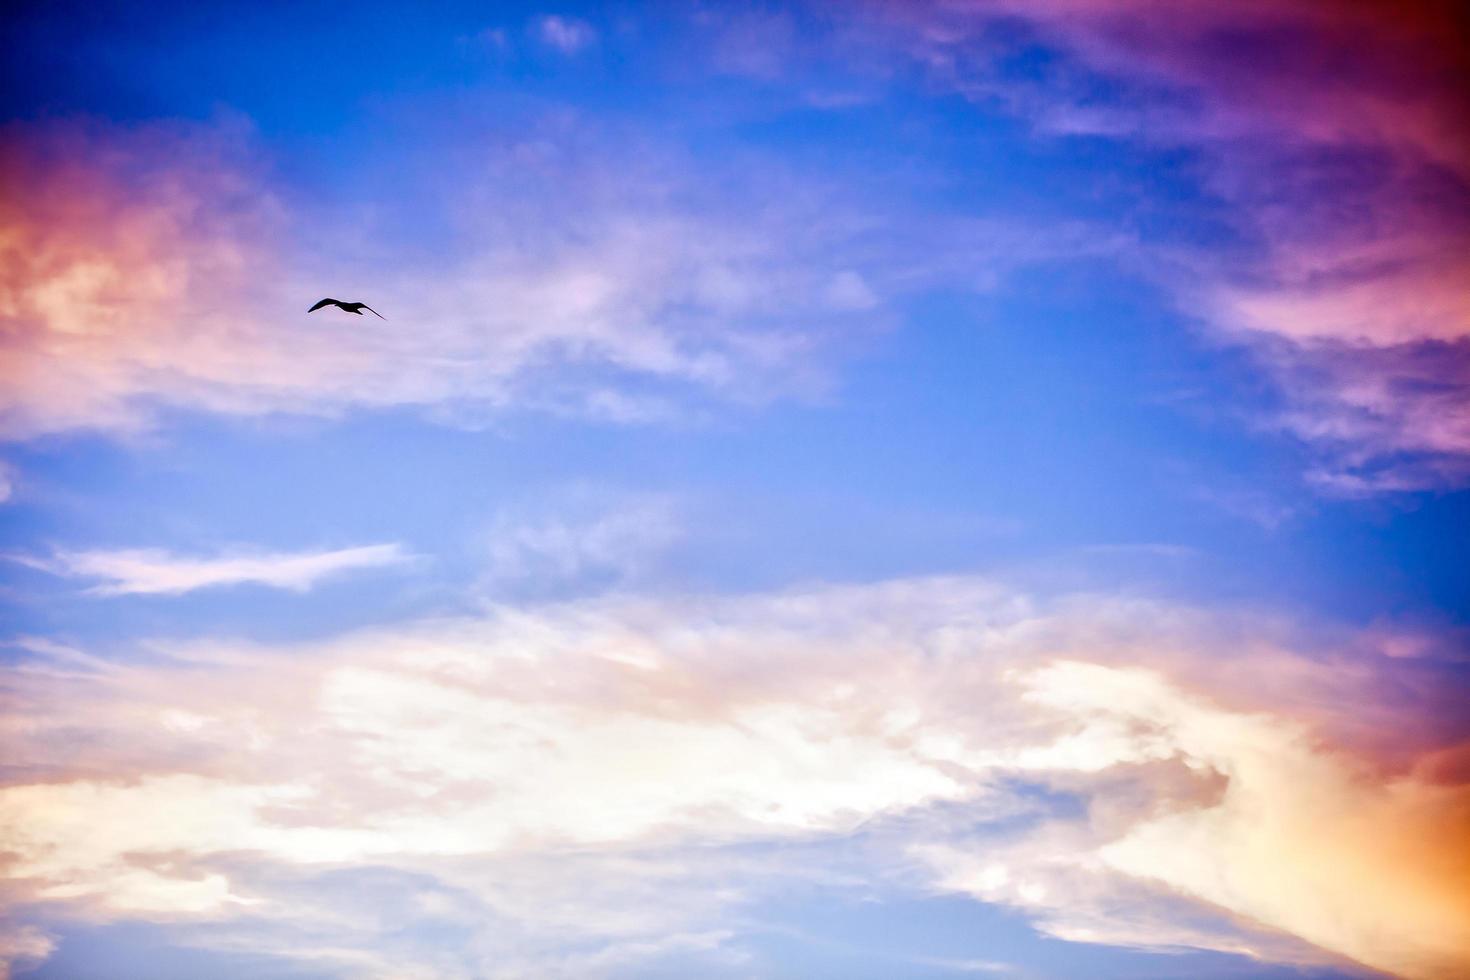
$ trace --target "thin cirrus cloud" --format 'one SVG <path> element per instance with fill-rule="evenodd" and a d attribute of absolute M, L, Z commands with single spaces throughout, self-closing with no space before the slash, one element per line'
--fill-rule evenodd
<path fill-rule="evenodd" d="M 1319 483 L 1348 492 L 1453 485 L 1470 480 L 1470 306 L 1463 286 L 1470 269 L 1470 63 L 1462 19 L 1447 4 L 1185 3 L 1163 7 L 1138 0 L 1058 0 L 1036 3 L 993 2 L 874 5 L 879 24 L 935 78 L 977 102 L 1027 118 L 1040 138 L 1097 137 L 1196 153 L 1202 189 L 1215 200 L 1240 245 L 1229 250 L 1162 245 L 1141 250 L 1139 266 L 1174 290 L 1184 308 L 1254 348 L 1290 403 L 1270 421 L 1321 449 Z M 1026 46 L 1052 54 L 1040 75 L 1008 69 L 1019 24 Z"/>
<path fill-rule="evenodd" d="M 0 282 L 5 339 L 0 345 L 0 434 L 15 438 L 83 428 L 123 434 L 150 428 L 169 407 L 238 415 L 281 413 L 334 414 L 356 407 L 417 406 L 469 424 L 506 411 L 529 409 L 631 422 L 688 414 L 710 399 L 748 403 L 821 388 L 824 367 L 813 352 L 833 339 L 882 325 L 870 273 L 845 259 L 846 222 L 816 190 L 764 185 L 760 166 L 741 167 L 742 187 L 727 197 L 704 192 L 705 173 L 632 138 L 604 145 L 594 127 L 552 119 L 516 133 L 472 136 L 439 151 L 434 174 L 463 157 L 466 174 L 448 199 L 442 178 L 395 192 L 449 216 L 457 259 L 415 258 L 417 245 L 340 215 L 317 213 L 273 184 L 247 127 L 149 125 L 132 130 L 79 124 L 15 128 L 0 146 L 0 175 L 30 192 L 4 200 Z M 304 316 L 307 305 L 326 291 L 370 297 L 389 320 Z M 327 258 L 311 244 L 327 233 L 356 242 L 386 241 L 377 253 L 364 244 Z"/>
<path fill-rule="evenodd" d="M 495 516 L 486 535 L 486 567 L 483 579 L 488 587 L 539 591 L 596 586 L 624 585 L 656 565 L 660 556 L 681 538 L 684 530 L 675 500 L 657 494 L 616 494 L 585 487 L 574 487 L 546 495 L 534 506 L 507 507 Z"/>
<path fill-rule="evenodd" d="M 6 735 L 29 766 L 0 792 L 9 886 L 38 928 L 74 917 L 159 923 L 184 941 L 229 945 L 248 933 L 251 948 L 387 973 L 432 962 L 435 976 L 572 975 L 669 951 L 729 966 L 762 928 L 762 902 L 794 884 L 818 888 L 831 874 L 900 895 L 953 894 L 1012 908 L 1055 938 L 1128 947 L 1216 949 L 1274 962 L 1359 964 L 1412 977 L 1446 976 L 1470 966 L 1463 816 L 1468 798 L 1454 692 L 1347 635 L 1336 654 L 1294 650 L 1291 633 L 1272 621 L 1117 598 L 1040 599 L 971 579 L 924 579 L 722 599 L 623 597 L 490 610 L 484 615 L 375 628 L 289 649 L 205 642 L 172 647 L 170 664 L 121 666 L 91 676 L 32 670 L 19 675 Z M 464 928 L 477 938 L 453 954 L 425 937 Z M 354 873 L 401 879 L 402 888 L 353 889 Z M 378 927 L 385 914 L 404 925 L 388 936 Z"/>
<path fill-rule="evenodd" d="M 86 590 L 92 595 L 109 596 L 140 594 L 179 595 L 198 590 L 250 584 L 301 592 L 311 589 L 321 580 L 354 571 L 400 565 L 412 559 L 398 544 L 377 544 L 335 550 L 294 552 L 239 551 L 208 557 L 190 557 L 155 549 L 91 550 L 60 551 L 48 557 L 9 556 L 16 561 L 59 576 L 97 582 Z"/>

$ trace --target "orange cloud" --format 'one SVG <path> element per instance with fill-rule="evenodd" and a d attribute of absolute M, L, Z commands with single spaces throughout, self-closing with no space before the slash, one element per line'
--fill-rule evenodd
<path fill-rule="evenodd" d="M 132 142 L 114 146 L 79 128 L 54 133 L 40 142 L 20 138 L 13 128 L 0 147 L 0 172 L 7 187 L 23 189 L 0 200 L 0 313 L 5 329 L 0 361 L 4 392 L 0 412 L 8 430 L 23 432 L 86 425 L 123 429 L 138 426 L 142 415 L 132 399 L 141 391 L 187 385 L 231 371 L 291 372 L 286 361 L 267 359 L 248 322 L 222 322 L 219 315 L 238 304 L 249 281 L 266 271 L 263 244 L 273 209 L 235 172 L 228 146 L 183 138 L 162 129 L 137 134 Z M 198 300 L 206 294 L 216 297 L 215 309 L 202 308 Z"/>

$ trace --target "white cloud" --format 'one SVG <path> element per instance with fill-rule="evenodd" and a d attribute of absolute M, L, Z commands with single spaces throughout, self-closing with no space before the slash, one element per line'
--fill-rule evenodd
<path fill-rule="evenodd" d="M 12 559 L 57 575 L 102 581 L 87 591 L 97 595 L 152 594 L 178 595 L 200 589 L 249 584 L 306 592 L 322 579 L 350 571 L 401 564 L 411 559 L 398 544 L 379 544 L 333 550 L 309 552 L 262 552 L 240 551 L 204 558 L 183 556 L 155 549 L 59 551 L 48 558 L 11 556 Z"/>
<path fill-rule="evenodd" d="M 133 667 L 89 677 L 20 674 L 5 736 L 26 769 L 48 777 L 0 789 L 0 824 L 15 893 L 115 917 L 178 921 L 319 923 L 326 946 L 422 963 L 423 948 L 375 945 L 373 924 L 399 892 L 329 885 L 351 871 L 404 874 L 426 896 L 418 915 L 480 924 L 464 975 L 493 975 L 492 962 L 539 975 L 576 974 L 567 957 L 615 947 L 636 951 L 664 934 L 706 935 L 759 919 L 760 897 L 792 874 L 821 882 L 843 842 L 865 841 L 841 871 L 847 884 L 928 886 L 1016 906 L 1052 935 L 1080 941 L 1217 948 L 1276 960 L 1321 959 L 1317 946 L 1385 970 L 1427 976 L 1470 963 L 1463 935 L 1450 927 L 1468 903 L 1454 848 L 1465 788 L 1421 782 L 1401 765 L 1386 775 L 1361 738 L 1412 737 L 1389 703 L 1363 709 L 1389 661 L 1311 660 L 1283 649 L 1278 626 L 1121 599 L 1079 598 L 1046 604 L 979 581 L 912 580 L 734 599 L 605 598 L 363 631 L 311 646 L 282 649 L 188 645 L 170 651 L 189 667 Z M 1047 810 L 1047 794 L 1080 798 L 1085 816 Z M 90 747 L 84 771 L 71 760 L 79 737 Z M 782 846 L 769 861 L 750 848 Z"/>

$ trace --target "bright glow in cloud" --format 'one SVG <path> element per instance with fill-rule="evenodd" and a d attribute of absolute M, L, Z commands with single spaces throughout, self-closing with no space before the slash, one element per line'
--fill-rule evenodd
<path fill-rule="evenodd" d="M 1103 866 L 1167 885 L 1257 921 L 1265 922 L 1379 969 L 1413 976 L 1437 976 L 1464 961 L 1470 934 L 1470 855 L 1462 848 L 1470 797 L 1463 786 L 1434 786 L 1409 778 L 1380 784 L 1368 768 L 1315 742 L 1308 732 L 1277 716 L 1219 710 L 1168 686 L 1157 674 L 1065 662 L 1030 676 L 1027 698 L 1065 711 L 1083 726 L 1066 740 L 1065 765 L 1088 771 L 1164 758 L 1180 758 L 1189 769 L 1220 775 L 1219 798 L 1209 806 L 1171 807 L 1140 820 L 1095 853 Z M 1384 909 L 1392 909 L 1389 935 L 1379 932 Z M 1065 900 L 1053 895 L 1056 917 L 1068 916 Z"/>
<path fill-rule="evenodd" d="M 273 553 L 244 552 L 208 558 L 190 558 L 151 549 L 122 550 L 63 551 L 46 558 L 11 558 L 61 576 L 103 580 L 88 590 L 96 595 L 153 594 L 178 595 L 200 589 L 245 584 L 253 584 L 304 592 L 322 579 L 350 571 L 405 563 L 410 558 L 397 544 L 380 544 L 325 551 Z"/>
<path fill-rule="evenodd" d="M 931 886 L 1016 905 L 1061 938 L 1153 946 L 1173 943 L 1310 961 L 1314 945 L 1384 970 L 1430 977 L 1470 965 L 1463 840 L 1466 786 L 1423 778 L 1347 747 L 1359 719 L 1341 717 L 1344 695 L 1373 682 L 1374 663 L 1314 662 L 1281 649 L 1268 626 L 1236 647 L 1249 621 L 1224 629 L 1209 616 L 1147 604 L 1086 599 L 1045 606 L 976 581 L 922 580 L 733 600 L 599 600 L 347 635 L 323 646 L 274 651 L 205 646 L 173 650 L 188 666 L 126 667 L 82 680 L 26 673 L 5 736 L 38 779 L 0 790 L 0 823 L 12 886 L 34 901 L 74 903 L 96 914 L 177 921 L 336 915 L 342 947 L 366 947 L 331 909 L 336 900 L 292 890 L 288 882 L 353 868 L 399 869 L 501 915 L 505 874 L 517 876 L 519 956 L 567 927 L 588 942 L 635 942 L 670 929 L 710 930 L 719 904 L 684 901 L 709 872 L 686 848 L 785 841 L 815 845 L 863 832 L 889 857 L 866 869 L 928 867 Z M 562 894 L 581 873 L 600 875 L 607 892 L 582 897 L 590 922 L 537 921 L 523 894 Z M 1203 900 L 1260 925 L 1163 928 L 1165 904 Z M 1083 819 L 1036 813 L 1031 790 L 1074 794 L 1088 804 Z M 1215 684 L 1212 699 L 1191 691 L 1217 674 L 1225 643 L 1238 650 L 1230 669 L 1273 684 Z M 750 903 L 772 871 L 747 864 L 727 901 Z M 995 840 L 987 826 L 996 814 L 1034 813 L 1028 828 Z M 572 851 L 584 856 L 549 879 L 548 859 Z M 85 758 L 58 732 L 87 732 Z M 650 873 L 667 899 L 639 895 Z M 1412 760 L 1441 745 L 1398 745 Z"/>

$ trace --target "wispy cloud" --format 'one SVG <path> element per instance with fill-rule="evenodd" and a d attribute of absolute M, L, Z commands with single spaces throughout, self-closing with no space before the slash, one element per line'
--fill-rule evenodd
<path fill-rule="evenodd" d="M 497 515 L 488 532 L 486 580 L 491 586 L 551 590 L 589 585 L 625 585 L 648 568 L 683 533 L 677 508 L 671 499 L 656 495 L 627 495 L 573 487 L 537 504 L 506 509 Z"/>
<path fill-rule="evenodd" d="M 379 544 L 334 550 L 307 552 L 265 552 L 242 550 L 206 557 L 191 557 L 154 549 L 61 551 L 44 558 L 11 555 L 11 559 L 60 576 L 102 581 L 88 589 L 89 593 L 105 596 L 132 594 L 178 595 L 201 589 L 250 584 L 297 591 L 307 591 L 323 579 L 350 571 L 402 564 L 411 558 L 398 544 Z"/>
<path fill-rule="evenodd" d="M 1319 447 L 1325 485 L 1398 490 L 1460 484 L 1470 477 L 1469 313 L 1462 284 L 1470 275 L 1470 129 L 1470 68 L 1461 26 L 1441 3 L 1372 4 L 1258 3 L 1159 6 L 1142 0 L 1024 3 L 995 0 L 971 4 L 928 3 L 881 6 L 886 27 L 933 76 L 987 108 L 998 107 L 1031 121 L 1038 138 L 1098 137 L 1135 144 L 1147 151 L 1182 147 L 1195 154 L 1202 189 L 1217 203 L 1236 240 L 1230 248 L 1146 242 L 1138 267 L 1173 290 L 1182 308 L 1257 351 L 1291 405 L 1269 422 Z M 1015 71 L 1010 59 L 1022 24 L 1025 47 L 1049 53 L 1044 72 Z"/>
<path fill-rule="evenodd" d="M 884 886 L 947 890 L 1017 907 L 1050 934 L 1075 941 L 1204 947 L 1281 960 L 1321 958 L 1320 948 L 1395 973 L 1430 976 L 1470 964 L 1459 923 L 1470 905 L 1459 818 L 1468 790 L 1439 767 L 1418 765 L 1454 746 L 1437 726 L 1460 702 L 1442 688 L 1367 698 L 1403 660 L 1293 653 L 1282 625 L 1118 598 L 1042 602 L 984 582 L 917 580 L 732 599 L 602 599 L 364 631 L 305 648 L 179 651 L 190 667 L 132 667 L 87 678 L 20 677 L 7 735 L 29 774 L 0 791 L 0 817 L 17 894 L 106 916 L 167 921 L 184 930 L 193 916 L 263 930 L 272 922 L 313 923 L 330 947 L 420 961 L 408 929 L 385 946 L 348 873 L 403 874 L 426 898 L 404 921 L 493 924 L 458 970 L 493 974 L 492 962 L 553 974 L 570 941 L 583 953 L 760 921 L 760 900 L 782 877 L 826 875 L 837 842 L 863 839 L 865 859 L 842 871 Z M 1083 814 L 1038 802 L 1059 793 L 1086 803 Z"/>
<path fill-rule="evenodd" d="M 448 168 L 463 178 L 395 187 L 395 199 L 414 202 L 411 221 L 438 214 L 452 243 L 446 255 L 397 254 L 394 233 L 363 219 L 284 206 L 249 133 L 224 127 L 19 127 L 0 146 L 0 177 L 31 192 L 3 205 L 11 248 L 0 254 L 6 332 L 0 342 L 0 437 L 22 438 L 79 429 L 126 435 L 152 428 L 167 407 L 241 416 L 293 413 L 325 415 L 386 406 L 418 408 L 437 421 L 475 427 L 520 411 L 589 417 L 616 423 L 687 422 L 715 411 L 825 395 L 841 365 L 872 336 L 895 325 L 900 298 L 934 284 L 988 290 L 1015 267 L 1064 254 L 1115 249 L 1112 238 L 1072 222 L 1058 226 L 910 214 L 863 187 L 860 174 L 805 173 L 757 149 L 726 162 L 701 159 L 634 128 L 616 129 L 572 113 L 551 114 L 493 133 L 467 126 L 406 141 L 432 147 L 436 175 Z M 329 310 L 306 319 L 305 306 L 326 291 L 371 297 L 390 320 L 351 317 Z M 327 227 L 355 248 L 328 255 L 312 245 Z"/>
<path fill-rule="evenodd" d="M 540 40 L 565 55 L 574 55 L 593 45 L 597 39 L 596 30 L 588 23 L 580 19 L 556 15 L 544 15 L 537 20 L 535 26 L 536 33 Z"/>
<path fill-rule="evenodd" d="M 329 414 L 358 406 L 419 406 L 467 423 L 515 410 L 570 412 L 628 422 L 687 414 L 709 399 L 745 404 L 818 389 L 827 367 L 818 349 L 883 323 L 870 266 L 854 266 L 850 225 L 819 187 L 793 187 L 777 168 L 745 166 L 716 192 L 703 169 L 632 134 L 604 134 L 584 119 L 555 117 L 512 134 L 464 137 L 466 144 L 442 148 L 436 171 L 468 153 L 473 159 L 450 200 L 439 181 L 399 190 L 425 210 L 453 215 L 454 261 L 418 261 L 367 246 L 335 259 L 307 246 L 306 225 L 343 219 L 287 212 L 251 155 L 249 134 L 158 125 L 141 131 L 55 127 L 17 130 L 0 147 L 0 171 L 7 184 L 29 188 L 4 204 L 8 246 L 0 257 L 5 339 L 0 344 L 0 434 L 23 437 L 78 428 L 124 433 L 148 428 L 162 405 L 241 415 L 293 412 Z M 305 306 L 326 289 L 370 297 L 391 319 L 344 326 L 331 310 L 306 320 Z M 367 242 L 386 236 L 354 227 L 340 237 Z"/>

